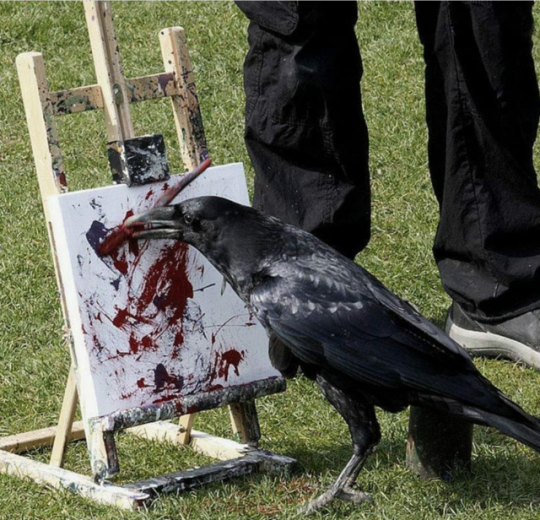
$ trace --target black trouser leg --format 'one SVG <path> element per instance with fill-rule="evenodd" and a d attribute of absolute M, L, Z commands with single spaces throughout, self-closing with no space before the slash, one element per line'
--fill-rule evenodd
<path fill-rule="evenodd" d="M 470 313 L 481 319 L 508 317 L 540 307 L 540 193 L 532 160 L 532 150 L 538 126 L 540 102 L 532 55 L 532 2 L 445 2 L 419 2 L 415 3 L 419 35 L 424 47 L 426 67 L 426 113 L 429 132 L 429 162 L 433 184 L 440 206 L 440 221 L 434 245 L 434 252 L 445 290 Z"/>
<path fill-rule="evenodd" d="M 362 64 L 354 29 L 357 16 L 357 2 L 256 2 L 236 2 L 250 19 L 249 36 L 250 49 L 245 64 L 246 120 L 246 145 L 255 170 L 254 207 L 311 232 L 347 256 L 353 257 L 367 244 L 370 234 L 370 200 L 368 158 L 368 135 L 361 104 L 360 83 Z"/>

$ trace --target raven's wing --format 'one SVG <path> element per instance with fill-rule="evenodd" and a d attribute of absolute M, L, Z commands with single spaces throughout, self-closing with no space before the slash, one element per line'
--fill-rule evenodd
<path fill-rule="evenodd" d="M 454 398 L 475 398 L 470 388 L 461 387 L 455 377 L 477 372 L 468 354 L 440 330 L 420 315 L 416 310 L 393 294 L 365 270 L 341 256 L 327 254 L 319 256 L 312 255 L 308 258 L 274 263 L 251 293 L 251 305 L 263 323 L 289 346 L 296 357 L 308 364 L 331 368 L 358 382 L 390 389 L 432 393 Z"/>

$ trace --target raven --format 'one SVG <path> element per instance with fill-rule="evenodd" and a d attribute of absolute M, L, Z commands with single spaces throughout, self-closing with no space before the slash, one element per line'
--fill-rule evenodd
<path fill-rule="evenodd" d="M 314 511 L 336 497 L 359 503 L 370 497 L 353 487 L 364 462 L 381 438 L 374 406 L 397 413 L 410 405 L 427 407 L 451 413 L 480 425 L 491 426 L 540 452 L 540 421 L 527 413 L 505 396 L 478 371 L 465 350 L 355 262 L 343 256 L 311 234 L 247 207 L 219 197 L 199 197 L 171 206 L 160 207 L 130 218 L 125 225 L 137 239 L 176 239 L 194 246 L 213 264 L 263 325 L 271 337 L 270 358 L 277 369 L 290 377 L 299 366 L 307 377 L 315 381 L 325 396 L 347 423 L 352 438 L 353 455 L 331 488 L 303 508 L 304 513 Z"/>

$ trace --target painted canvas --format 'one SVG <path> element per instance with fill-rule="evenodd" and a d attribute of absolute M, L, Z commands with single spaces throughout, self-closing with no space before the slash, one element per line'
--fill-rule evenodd
<path fill-rule="evenodd" d="M 49 199 L 53 229 L 73 344 L 83 416 L 87 419 L 135 407 L 163 403 L 178 397 L 239 385 L 279 375 L 271 366 L 268 358 L 266 333 L 229 286 L 222 292 L 223 278 L 195 249 L 174 240 L 129 241 L 108 257 L 100 257 L 95 251 L 107 233 L 131 215 L 151 208 L 163 192 L 180 179 L 173 175 L 168 182 L 135 187 L 119 185 L 55 196 Z M 174 202 L 202 195 L 218 195 L 248 205 L 248 197 L 242 163 L 211 168 L 184 190 Z"/>

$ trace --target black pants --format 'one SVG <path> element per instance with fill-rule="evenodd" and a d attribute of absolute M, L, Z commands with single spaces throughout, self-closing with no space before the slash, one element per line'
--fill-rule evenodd
<path fill-rule="evenodd" d="M 429 133 L 428 153 L 431 178 L 440 208 L 440 221 L 434 243 L 434 254 L 446 292 L 470 313 L 485 320 L 514 316 L 540 306 L 540 194 L 531 156 L 539 119 L 540 101 L 532 56 L 532 2 L 442 2 L 417 2 L 415 6 L 418 32 L 425 51 L 426 115 Z M 236 2 L 250 19 L 249 36 L 250 49 L 245 64 L 246 118 L 246 144 L 256 172 L 254 205 L 259 209 L 312 232 L 347 256 L 354 257 L 370 240 L 370 202 L 367 129 L 362 111 L 360 86 L 362 63 L 354 31 L 357 15 L 356 2 L 248 2 Z"/>

